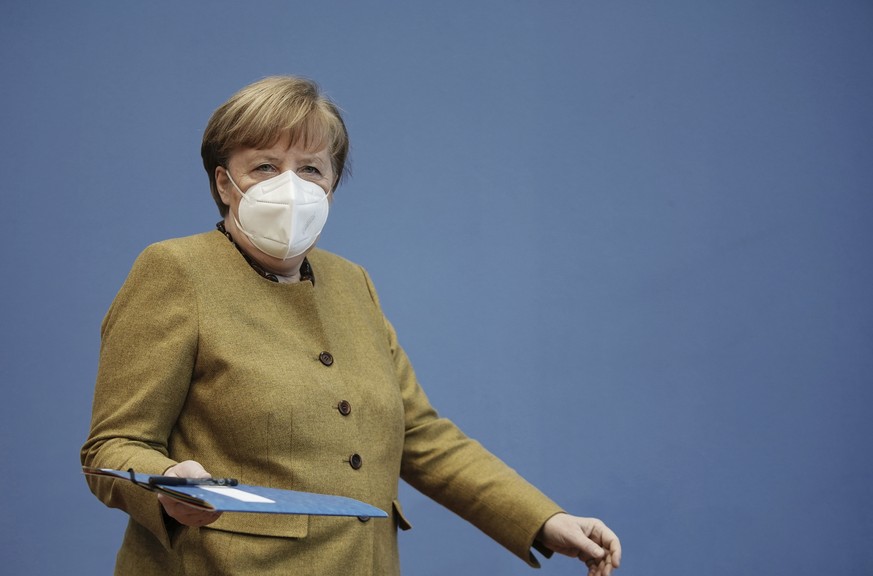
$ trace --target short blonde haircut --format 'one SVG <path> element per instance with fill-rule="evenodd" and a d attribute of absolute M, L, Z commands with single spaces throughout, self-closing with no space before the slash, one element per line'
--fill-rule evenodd
<path fill-rule="evenodd" d="M 333 189 L 337 188 L 345 172 L 349 146 L 348 134 L 338 107 L 321 92 L 317 84 L 307 79 L 291 76 L 272 76 L 251 84 L 235 94 L 212 114 L 204 133 L 201 150 L 204 167 L 208 174 L 212 195 L 223 218 L 227 214 L 228 206 L 222 201 L 217 188 L 215 172 L 218 165 L 226 168 L 230 154 L 241 148 L 260 148 L 272 146 L 283 136 L 288 135 L 292 146 L 300 145 L 309 152 L 328 148 L 335 178 Z"/>

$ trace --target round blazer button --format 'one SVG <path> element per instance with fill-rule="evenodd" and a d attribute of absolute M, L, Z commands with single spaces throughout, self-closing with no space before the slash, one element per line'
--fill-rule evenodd
<path fill-rule="evenodd" d="M 351 412 L 351 404 L 346 400 L 342 400 L 338 405 L 338 409 L 341 415 L 348 416 Z"/>
<path fill-rule="evenodd" d="M 362 458 L 359 454 L 355 453 L 350 458 L 349 463 L 352 468 L 356 470 L 360 469 L 363 463 Z"/>
<path fill-rule="evenodd" d="M 367 516 L 358 516 L 358 520 L 363 523 L 369 522 L 371 518 Z"/>
<path fill-rule="evenodd" d="M 327 351 L 324 351 L 319 354 L 319 359 L 322 364 L 326 366 L 330 366 L 333 364 L 334 360 L 333 356 Z"/>

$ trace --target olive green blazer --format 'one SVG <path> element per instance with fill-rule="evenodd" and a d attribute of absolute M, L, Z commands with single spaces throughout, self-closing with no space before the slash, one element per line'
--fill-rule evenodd
<path fill-rule="evenodd" d="M 381 576 L 399 574 L 397 528 L 409 528 L 397 501 L 399 478 L 464 517 L 531 565 L 538 565 L 530 550 L 539 528 L 560 508 L 432 408 L 383 312 L 365 269 L 320 249 L 308 255 L 315 280 L 286 284 L 272 282 L 255 273 L 230 241 L 217 231 L 150 245 L 139 257 L 105 317 L 90 434 L 81 451 L 83 465 L 159 474 L 181 460 L 195 459 L 214 475 L 237 477 L 243 483 L 342 495 L 362 500 L 389 512 L 388 520 L 228 513 L 204 529 L 181 527 L 164 515 L 154 495 L 124 481 L 89 477 L 89 487 L 106 505 L 127 511 L 131 519 L 117 560 L 116 573 L 142 576 L 184 574 L 356 574 Z"/>

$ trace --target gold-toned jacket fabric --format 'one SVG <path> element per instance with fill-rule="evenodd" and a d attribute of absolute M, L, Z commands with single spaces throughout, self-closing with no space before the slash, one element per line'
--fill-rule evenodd
<path fill-rule="evenodd" d="M 116 574 L 145 576 L 239 574 L 328 574 L 389 576 L 399 574 L 397 528 L 409 528 L 397 500 L 399 478 L 464 517 L 532 566 L 538 565 L 530 550 L 539 527 L 560 508 L 431 407 L 393 330 L 382 313 L 373 285 L 363 268 L 318 248 L 308 255 L 315 280 L 283 285 L 259 276 L 219 231 L 154 244 L 141 253 L 104 319 L 91 429 L 81 454 L 83 465 L 158 474 L 180 461 L 196 460 L 215 476 L 238 478 L 242 483 L 348 496 L 374 505 L 390 513 L 386 519 L 226 513 L 205 528 L 184 528 L 166 516 L 154 495 L 125 481 L 91 477 L 88 484 L 100 501 L 127 512 L 131 518 L 117 559 Z"/>

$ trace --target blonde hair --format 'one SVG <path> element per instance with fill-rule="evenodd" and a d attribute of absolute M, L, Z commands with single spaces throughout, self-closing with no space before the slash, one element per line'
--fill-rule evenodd
<path fill-rule="evenodd" d="M 230 155 L 239 148 L 261 148 L 270 146 L 287 134 L 292 146 L 299 145 L 310 152 L 327 148 L 336 178 L 332 189 L 337 188 L 345 172 L 349 146 L 348 134 L 338 107 L 322 93 L 316 83 L 306 79 L 292 76 L 272 76 L 248 85 L 235 94 L 212 114 L 204 133 L 201 150 L 204 167 L 208 174 L 212 195 L 222 216 L 227 215 L 228 207 L 221 199 L 216 185 L 215 172 L 218 166 L 226 167 Z"/>

